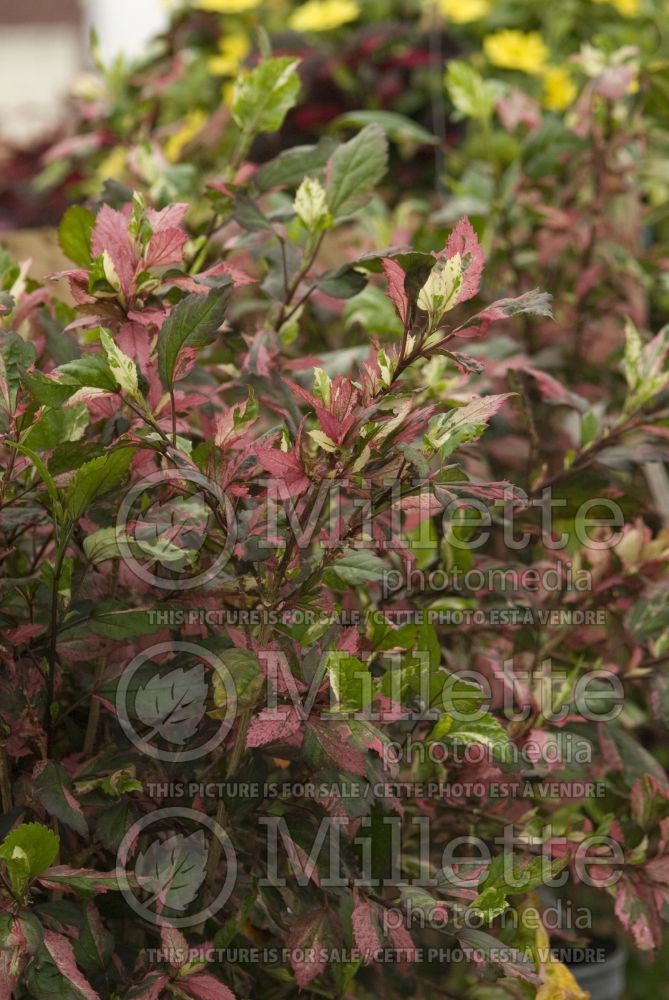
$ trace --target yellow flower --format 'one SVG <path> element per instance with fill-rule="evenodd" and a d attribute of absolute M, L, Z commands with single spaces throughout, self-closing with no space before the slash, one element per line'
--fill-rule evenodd
<path fill-rule="evenodd" d="M 594 0 L 594 2 L 601 3 L 610 3 L 617 9 L 619 13 L 625 17 L 636 17 L 640 12 L 641 5 L 640 0 Z"/>
<path fill-rule="evenodd" d="M 289 23 L 292 28 L 299 32 L 318 32 L 331 30 L 357 19 L 360 14 L 360 8 L 355 0 L 308 0 L 308 2 L 297 8 L 291 17 Z"/>
<path fill-rule="evenodd" d="M 544 96 L 543 103 L 548 110 L 561 111 L 571 105 L 577 94 L 577 88 L 569 72 L 565 67 L 551 66 L 546 71 L 544 77 Z"/>
<path fill-rule="evenodd" d="M 538 32 L 525 33 L 512 29 L 505 29 L 485 37 L 483 43 L 485 53 L 492 64 L 501 68 L 514 69 L 530 74 L 540 74 L 543 70 L 549 55 L 549 50 Z"/>
<path fill-rule="evenodd" d="M 242 13 L 257 8 L 263 0 L 196 0 L 196 7 L 203 10 L 208 11 L 227 14 L 233 14 Z"/>
<path fill-rule="evenodd" d="M 198 134 L 207 122 L 207 113 L 200 109 L 195 109 L 187 114 L 181 124 L 181 128 L 167 139 L 164 149 L 166 158 L 171 162 L 178 161 L 182 151 Z"/>
<path fill-rule="evenodd" d="M 452 22 L 458 24 L 463 24 L 482 19 L 489 14 L 493 6 L 493 0 L 439 0 L 439 8 L 442 14 Z"/>
<path fill-rule="evenodd" d="M 231 76 L 235 74 L 251 49 L 249 39 L 241 33 L 233 33 L 220 40 L 219 47 L 220 54 L 211 58 L 208 64 L 210 72 L 216 76 Z"/>

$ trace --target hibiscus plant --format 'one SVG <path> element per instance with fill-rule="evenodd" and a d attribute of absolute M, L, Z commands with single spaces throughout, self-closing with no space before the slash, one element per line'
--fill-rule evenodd
<path fill-rule="evenodd" d="M 659 947 L 668 899 L 669 787 L 656 734 L 667 713 L 666 683 L 649 677 L 666 658 L 666 541 L 650 491 L 632 489 L 633 457 L 666 436 L 667 331 L 648 338 L 629 322 L 609 404 L 592 405 L 533 358 L 508 351 L 508 331 L 535 324 L 540 338 L 552 322 L 550 294 L 503 283 L 501 268 L 484 289 L 484 255 L 473 225 L 464 217 L 439 241 L 422 227 L 419 248 L 369 243 L 379 216 L 373 199 L 387 176 L 388 140 L 381 124 L 368 124 L 348 139 L 286 149 L 260 166 L 248 160 L 257 137 L 277 132 L 300 94 L 297 60 L 267 55 L 234 83 L 224 160 L 188 203 L 166 199 L 164 190 L 108 186 L 104 196 L 67 209 L 58 234 L 70 268 L 40 283 L 6 255 L 0 256 L 0 528 L 2 539 L 0 945 L 0 997 L 181 998 L 432 996 L 579 998 L 586 996 L 548 938 L 571 948 L 596 935 L 593 900 L 646 952 Z M 547 908 L 580 886 L 587 902 L 555 925 L 546 919 Z"/>

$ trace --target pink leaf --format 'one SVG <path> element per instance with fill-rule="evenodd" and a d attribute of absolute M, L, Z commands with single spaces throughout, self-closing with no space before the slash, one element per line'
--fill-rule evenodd
<path fill-rule="evenodd" d="M 505 129 L 512 132 L 521 124 L 526 126 L 531 132 L 539 128 L 542 122 L 541 110 L 538 103 L 518 88 L 510 88 L 497 103 L 496 110 Z"/>
<path fill-rule="evenodd" d="M 390 939 L 393 948 L 400 953 L 399 958 L 400 967 L 405 967 L 410 963 L 415 962 L 417 958 L 416 948 L 409 930 L 401 923 L 397 926 L 387 926 L 387 934 Z"/>
<path fill-rule="evenodd" d="M 286 486 L 288 495 L 292 497 L 298 496 L 305 492 L 310 485 L 310 480 L 306 474 L 295 451 L 283 452 L 277 449 L 267 448 L 258 450 L 257 457 L 263 468 L 271 474 L 278 477 Z"/>
<path fill-rule="evenodd" d="M 654 904 L 651 890 L 646 886 L 634 883 L 627 875 L 616 885 L 615 914 L 632 936 L 636 945 L 640 950 L 649 951 L 654 950 L 660 943 L 662 938 L 661 925 Z"/>
<path fill-rule="evenodd" d="M 143 326 L 134 321 L 125 323 L 117 336 L 116 341 L 120 349 L 127 355 L 137 361 L 141 369 L 145 369 L 148 363 L 150 351 L 150 343 L 149 336 Z"/>
<path fill-rule="evenodd" d="M 468 218 L 463 217 L 458 223 L 450 235 L 445 250 L 445 256 L 448 260 L 458 254 L 462 257 L 465 270 L 458 302 L 464 302 L 474 297 L 478 292 L 484 265 L 484 259 L 483 252 L 475 232 Z"/>
<path fill-rule="evenodd" d="M 148 209 L 147 214 L 147 218 L 154 233 L 163 232 L 166 230 L 180 227 L 183 220 L 189 207 L 188 203 L 175 203 L 159 211 L 152 209 Z"/>
<path fill-rule="evenodd" d="M 67 890 L 83 889 L 89 892 L 104 893 L 111 890 L 116 890 L 128 879 L 124 871 L 99 872 L 91 869 L 77 868 L 65 865 L 50 867 L 37 880 L 46 887 Z"/>
<path fill-rule="evenodd" d="M 168 924 L 161 926 L 161 948 L 168 956 L 168 962 L 174 968 L 179 968 L 188 962 L 188 942 L 182 933 L 177 929 Z"/>
<path fill-rule="evenodd" d="M 352 913 L 352 922 L 355 945 L 362 955 L 364 964 L 370 964 L 379 950 L 379 938 L 376 925 L 374 908 L 367 901 L 361 901 L 354 909 Z"/>
<path fill-rule="evenodd" d="M 669 885 L 669 855 L 664 855 L 666 856 L 653 858 L 644 867 L 645 872 L 650 876 L 653 881 Z"/>
<path fill-rule="evenodd" d="M 167 975 L 159 975 L 150 972 L 140 985 L 139 988 L 143 992 L 134 994 L 135 1000 L 158 1000 L 169 981 Z"/>
<path fill-rule="evenodd" d="M 214 977 L 208 974 L 199 974 L 186 978 L 184 984 L 190 994 L 197 1000 L 235 1000 L 235 996 L 230 989 Z"/>
<path fill-rule="evenodd" d="M 39 624 L 24 624 L 6 633 L 6 638 L 14 645 L 19 645 L 29 640 L 43 631 L 44 626 Z"/>
<path fill-rule="evenodd" d="M 144 264 L 147 268 L 179 263 L 183 260 L 183 248 L 188 238 L 187 234 L 180 228 L 172 228 L 155 232 L 151 237 L 145 251 L 144 258 Z"/>
<path fill-rule="evenodd" d="M 309 737 L 314 739 L 320 752 L 329 766 L 335 764 L 338 769 L 363 776 L 366 774 L 366 761 L 365 754 L 356 747 L 350 744 L 351 734 L 347 725 L 330 722 L 311 721 L 307 726 Z"/>
<path fill-rule="evenodd" d="M 395 261 L 389 258 L 382 259 L 382 266 L 388 282 L 388 294 L 395 306 L 402 322 L 405 326 L 408 320 L 410 304 L 405 289 L 405 282 L 406 274 L 400 265 Z"/>
<path fill-rule="evenodd" d="M 290 950 L 289 960 L 294 972 L 296 981 L 300 989 L 307 987 L 310 982 L 325 970 L 327 963 L 324 938 L 327 916 L 324 910 L 314 910 L 294 921 L 289 934 L 287 943 Z"/>
<path fill-rule="evenodd" d="M 226 275 L 230 276 L 233 286 L 237 287 L 241 287 L 252 283 L 256 283 L 256 279 L 252 277 L 245 272 L 238 268 L 225 262 L 221 262 L 200 273 L 197 277 L 199 279 L 215 277 Z"/>
<path fill-rule="evenodd" d="M 77 967 L 73 948 L 69 940 L 64 936 L 45 929 L 44 934 L 44 943 L 54 963 L 62 975 L 88 1000 L 100 1000 L 99 996 L 93 989 Z"/>
<path fill-rule="evenodd" d="M 252 720 L 247 735 L 246 746 L 250 748 L 263 746 L 269 743 L 287 739 L 299 730 L 301 723 L 301 719 L 293 706 L 277 705 L 276 710 L 264 709 L 259 716 Z"/>
<path fill-rule="evenodd" d="M 136 255 L 130 239 L 128 224 L 128 217 L 122 212 L 115 210 L 104 204 L 97 216 L 96 222 L 92 235 L 92 251 L 95 256 L 99 256 L 106 250 L 113 264 L 119 278 L 121 290 L 126 298 L 131 296 L 135 288 L 135 273 L 137 261 Z"/>

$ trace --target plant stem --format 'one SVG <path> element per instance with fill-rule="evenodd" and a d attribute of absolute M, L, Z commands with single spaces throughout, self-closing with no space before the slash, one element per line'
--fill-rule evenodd
<path fill-rule="evenodd" d="M 4 738 L 0 743 L 0 800 L 4 814 L 9 813 L 13 809 L 13 804 L 9 763 Z"/>
<path fill-rule="evenodd" d="M 46 735 L 46 750 L 47 758 L 49 757 L 53 720 L 51 709 L 54 697 L 57 656 L 58 621 L 58 599 L 60 580 L 71 528 L 65 532 L 58 545 L 56 560 L 54 565 L 51 592 L 51 599 L 48 652 L 48 668 L 46 690 L 46 701 L 44 714 L 43 725 Z"/>

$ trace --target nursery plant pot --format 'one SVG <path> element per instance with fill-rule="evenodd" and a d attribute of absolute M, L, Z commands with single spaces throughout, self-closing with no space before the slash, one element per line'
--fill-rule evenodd
<path fill-rule="evenodd" d="M 625 948 L 616 946 L 601 962 L 584 963 L 570 966 L 570 970 L 581 987 L 590 993 L 590 1000 L 621 1000 L 625 987 L 625 971 L 627 955 Z"/>

